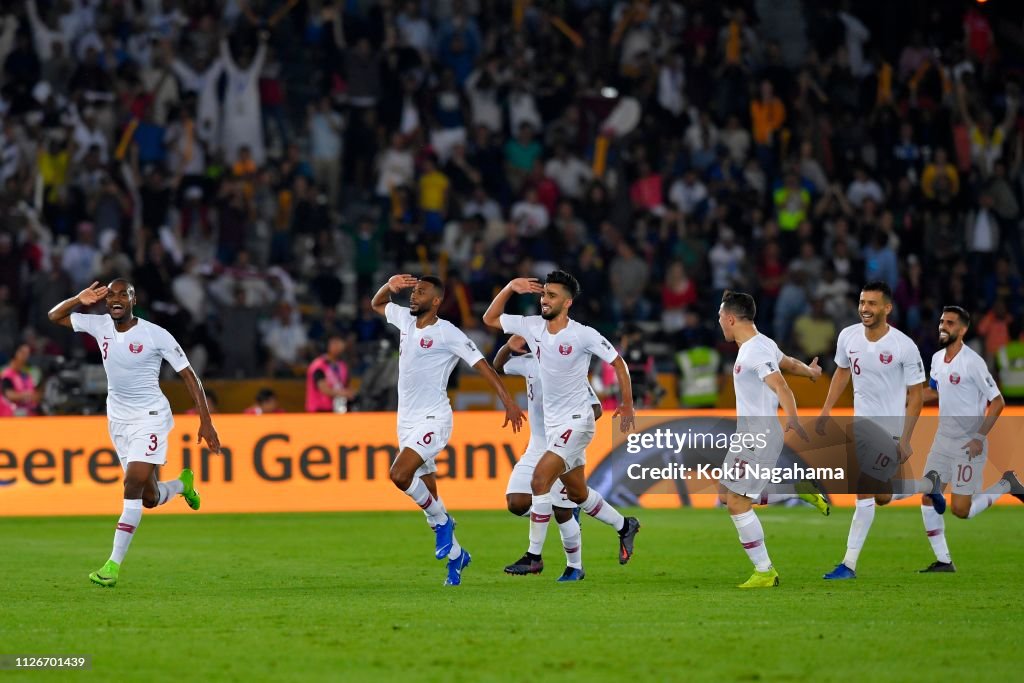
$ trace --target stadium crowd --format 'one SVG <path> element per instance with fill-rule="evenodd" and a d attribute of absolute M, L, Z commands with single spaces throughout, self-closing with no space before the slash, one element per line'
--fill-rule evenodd
<path fill-rule="evenodd" d="M 93 281 L 128 275 L 136 284 L 139 312 L 181 339 L 201 376 L 301 376 L 334 334 L 342 337 L 350 374 L 357 377 L 388 351 L 386 325 L 370 308 L 370 294 L 393 272 L 440 273 L 449 289 L 442 314 L 488 350 L 495 340 L 479 320 L 495 289 L 516 275 L 543 276 L 557 265 L 575 274 L 584 289 L 573 316 L 610 334 L 628 322 L 673 350 L 720 343 L 715 312 L 725 289 L 750 291 L 759 303 L 758 327 L 794 354 L 830 361 L 838 329 L 856 320 L 856 296 L 863 281 L 884 280 L 895 292 L 894 322 L 917 342 L 925 359 L 937 348 L 936 323 L 942 304 L 962 304 L 975 316 L 974 339 L 989 362 L 1022 334 L 1024 252 L 1021 235 L 1024 152 L 1019 80 L 1024 54 L 1021 16 L 994 17 L 989 6 L 950 0 L 930 3 L 926 22 L 904 23 L 900 8 L 878 3 L 774 1 L 770 20 L 758 21 L 759 0 L 734 3 L 574 0 L 559 3 L 471 0 L 420 2 L 185 0 L 31 0 L 5 4 L 0 23 L 0 116 L 0 365 L 26 343 L 30 357 L 90 358 L 89 339 L 47 325 L 46 310 Z M 534 303 L 520 299 L 509 310 L 529 311 Z"/>

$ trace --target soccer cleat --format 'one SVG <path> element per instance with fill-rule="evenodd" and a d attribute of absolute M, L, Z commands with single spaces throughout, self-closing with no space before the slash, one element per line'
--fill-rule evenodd
<path fill-rule="evenodd" d="M 538 574 L 542 572 L 544 567 L 542 559 L 538 556 L 534 559 L 529 556 L 529 554 L 524 554 L 524 556 L 512 564 L 505 567 L 504 572 L 511 575 L 521 575 Z"/>
<path fill-rule="evenodd" d="M 939 514 L 944 514 L 947 507 L 947 502 L 942 492 L 944 485 L 941 481 L 939 475 L 935 470 L 925 473 L 924 478 L 932 482 L 933 488 L 930 493 L 925 494 L 930 500 L 935 511 Z"/>
<path fill-rule="evenodd" d="M 827 580 L 835 580 L 856 579 L 857 577 L 855 571 L 844 564 L 840 563 L 830 572 L 824 575 L 823 578 Z"/>
<path fill-rule="evenodd" d="M 825 516 L 830 516 L 830 506 L 827 500 L 812 481 L 798 481 L 794 487 L 800 499 L 814 507 Z"/>
<path fill-rule="evenodd" d="M 445 524 L 437 525 L 434 529 L 436 535 L 435 544 L 435 555 L 436 559 L 441 560 L 446 558 L 450 552 L 453 545 L 455 524 L 456 525 L 454 518 L 448 515 Z"/>
<path fill-rule="evenodd" d="M 1024 485 L 1018 478 L 1014 471 L 1005 471 L 1001 478 L 1010 484 L 1010 494 L 1024 504 Z"/>
<path fill-rule="evenodd" d="M 637 519 L 633 517 L 626 517 L 624 521 L 625 525 L 619 533 L 620 540 L 619 549 L 619 560 L 620 566 L 628 563 L 632 556 L 634 551 L 634 543 L 635 537 L 640 529 L 640 525 Z"/>
<path fill-rule="evenodd" d="M 919 570 L 919 573 L 955 573 L 956 571 L 955 565 L 951 562 L 947 562 L 935 561 L 925 568 L 926 569 Z"/>
<path fill-rule="evenodd" d="M 448 560 L 447 567 L 447 576 L 444 585 L 449 586 L 457 586 L 461 584 L 461 574 L 463 569 L 471 564 L 471 556 L 467 550 L 463 549 L 457 558 Z"/>
<path fill-rule="evenodd" d="M 585 571 L 581 568 L 576 568 L 567 566 L 562 575 L 557 580 L 557 582 L 565 582 L 582 581 L 585 577 Z"/>
<path fill-rule="evenodd" d="M 109 559 L 101 568 L 89 574 L 89 578 L 92 582 L 104 587 L 115 587 L 118 580 L 119 568 L 119 564 Z"/>
<path fill-rule="evenodd" d="M 755 570 L 752 576 L 745 582 L 737 587 L 744 589 L 753 588 L 764 588 L 777 587 L 780 582 L 779 575 L 774 567 L 770 567 L 769 570 L 763 572 Z"/>
<path fill-rule="evenodd" d="M 580 508 L 581 507 L 577 506 L 576 507 L 572 509 L 572 515 L 576 522 L 579 523 L 580 519 Z"/>
<path fill-rule="evenodd" d="M 199 510 L 201 502 L 200 495 L 194 486 L 194 472 L 190 469 L 183 469 L 178 478 L 183 483 L 183 488 L 182 495 L 191 509 L 195 510 Z"/>

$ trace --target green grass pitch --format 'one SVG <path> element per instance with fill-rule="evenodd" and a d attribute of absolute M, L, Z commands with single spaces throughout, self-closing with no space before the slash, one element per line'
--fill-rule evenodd
<path fill-rule="evenodd" d="M 443 588 L 444 563 L 433 559 L 433 539 L 420 513 L 145 516 L 121 571 L 121 584 L 113 590 L 90 585 L 86 575 L 106 560 L 116 518 L 0 519 L 0 654 L 91 654 L 92 672 L 0 672 L 0 680 L 381 681 L 801 681 L 1020 680 L 1019 646 L 1024 632 L 1022 585 L 1024 511 L 1014 502 L 966 522 L 947 515 L 947 533 L 959 574 L 918 575 L 932 559 L 917 507 L 879 510 L 855 580 L 831 584 L 820 577 L 841 558 L 852 510 L 842 508 L 826 519 L 808 508 L 758 509 L 782 584 L 774 590 L 740 591 L 734 587 L 752 572 L 725 510 L 639 510 L 642 528 L 631 564 L 618 566 L 614 532 L 593 519 L 583 519 L 586 580 L 578 584 L 555 583 L 564 565 L 556 528 L 549 533 L 542 576 L 509 577 L 501 569 L 524 551 L 528 522 L 500 512 L 457 512 L 459 539 L 474 555 L 460 588 Z"/>

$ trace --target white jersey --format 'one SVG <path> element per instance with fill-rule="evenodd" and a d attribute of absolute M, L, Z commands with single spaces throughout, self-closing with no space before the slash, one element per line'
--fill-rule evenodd
<path fill-rule="evenodd" d="M 420 329 L 416 325 L 417 318 L 411 314 L 409 309 L 389 302 L 385 308 L 386 320 L 400 331 L 398 397 L 398 427 L 411 427 L 427 420 L 451 423 L 452 412 L 447 391 L 449 376 L 461 358 L 472 366 L 484 358 L 472 341 L 460 330 L 448 321 L 439 318 L 435 323 Z"/>
<path fill-rule="evenodd" d="M 500 319 L 504 332 L 523 336 L 539 361 L 539 375 L 545 390 L 543 398 L 545 432 L 570 422 L 594 418 L 591 403 L 593 393 L 588 380 L 592 354 L 611 364 L 618 357 L 618 353 L 608 340 L 588 326 L 569 320 L 567 327 L 555 334 L 548 333 L 547 322 L 540 316 L 525 316 L 502 314 Z"/>
<path fill-rule="evenodd" d="M 535 355 L 531 352 L 521 355 L 511 357 L 506 363 L 503 370 L 505 374 L 522 376 L 526 379 L 528 408 L 528 417 L 530 421 L 531 436 L 527 449 L 527 453 L 543 453 L 547 446 L 544 425 L 543 388 L 540 377 L 540 367 Z M 588 381 L 587 388 L 591 398 L 591 405 L 600 405 L 600 402 Z"/>
<path fill-rule="evenodd" d="M 765 381 L 768 376 L 776 372 L 781 372 L 780 365 L 784 355 L 774 341 L 763 334 L 759 333 L 739 346 L 739 350 L 733 369 L 734 392 L 736 396 L 737 432 L 761 432 L 764 428 L 763 423 L 778 425 L 777 417 L 779 404 L 778 396 Z"/>
<path fill-rule="evenodd" d="M 866 328 L 858 323 L 842 330 L 838 336 L 835 360 L 837 367 L 851 370 L 854 393 L 854 413 L 856 417 L 895 418 L 891 428 L 901 432 L 906 412 L 907 387 L 924 383 L 925 377 L 921 355 L 913 341 L 902 332 L 891 326 L 886 334 L 878 341 L 872 342 L 865 337 Z"/>
<path fill-rule="evenodd" d="M 939 434 L 954 439 L 971 439 L 983 422 L 988 403 L 1000 395 L 1000 391 L 992 377 L 984 360 L 970 346 L 964 345 L 951 361 L 945 361 L 945 350 L 940 350 L 933 355 L 930 370 L 932 383 L 939 396 Z"/>
<path fill-rule="evenodd" d="M 92 335 L 99 346 L 108 383 L 107 414 L 109 420 L 116 423 L 173 425 L 170 405 L 160 389 L 159 378 L 162 361 L 166 360 L 175 371 L 179 372 L 189 366 L 187 357 L 172 335 L 162 327 L 140 318 L 134 326 L 125 332 L 118 332 L 109 314 L 99 315 L 72 313 L 70 317 L 73 330 Z"/>

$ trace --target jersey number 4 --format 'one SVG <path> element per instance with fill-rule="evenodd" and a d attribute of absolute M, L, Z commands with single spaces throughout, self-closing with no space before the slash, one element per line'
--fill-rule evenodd
<path fill-rule="evenodd" d="M 562 443 L 566 445 L 572 433 L 572 429 L 568 429 L 558 437 L 564 442 Z"/>

